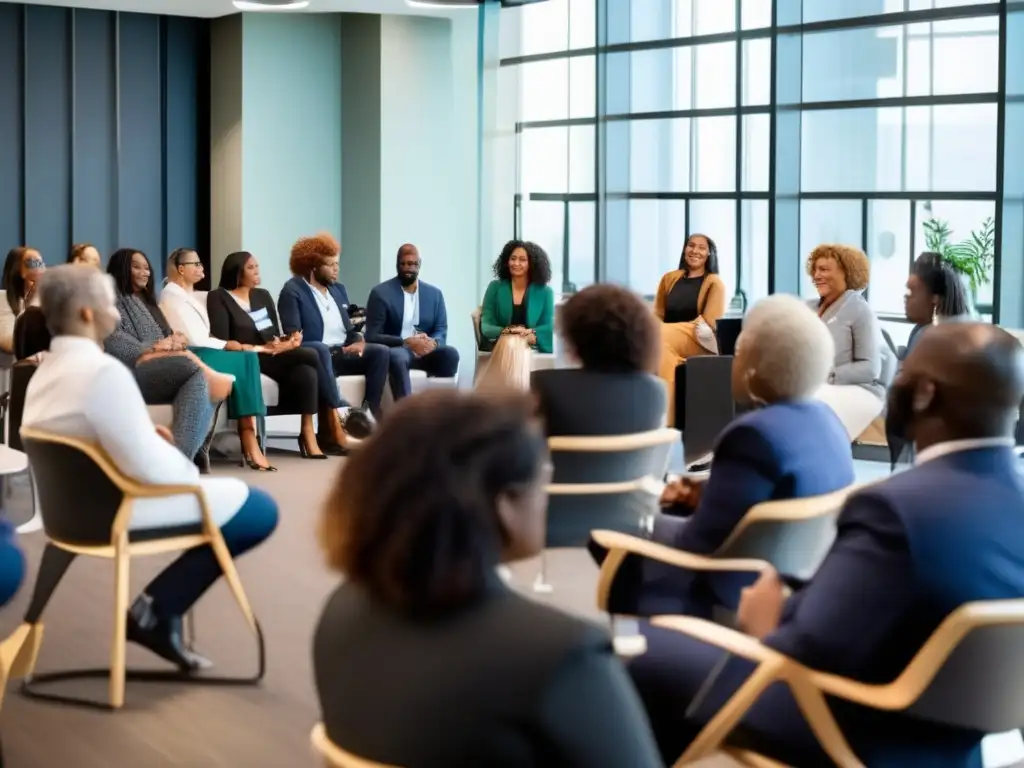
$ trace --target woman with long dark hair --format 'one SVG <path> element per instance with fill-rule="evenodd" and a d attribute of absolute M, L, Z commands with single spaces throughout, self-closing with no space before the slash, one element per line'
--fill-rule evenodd
<path fill-rule="evenodd" d="M 242 349 L 258 352 L 260 371 L 278 384 L 280 392 L 278 406 L 283 412 L 301 414 L 301 426 L 298 441 L 301 457 L 308 459 L 326 459 L 326 454 L 347 456 L 347 438 L 335 410 L 330 408 L 322 410 L 318 387 L 318 356 L 313 349 L 301 346 L 301 331 L 282 338 L 277 309 L 271 294 L 260 286 L 259 263 L 251 253 L 242 251 L 230 254 L 223 264 L 218 288 L 207 295 L 207 305 L 211 335 L 216 338 L 237 342 Z M 314 417 L 320 411 L 322 420 L 320 439 L 314 426 Z"/>
<path fill-rule="evenodd" d="M 175 412 L 171 429 L 177 447 L 189 458 L 196 459 L 202 470 L 209 471 L 206 437 L 210 434 L 215 410 L 213 404 L 226 398 L 231 390 L 231 378 L 208 369 L 187 347 L 187 339 L 172 331 L 156 301 L 152 268 L 146 254 L 135 249 L 127 248 L 116 251 L 109 259 L 107 271 L 114 279 L 117 295 L 116 305 L 121 317 L 119 327 L 105 340 L 104 349 L 133 370 L 145 401 L 150 405 L 171 403 Z"/>
<path fill-rule="evenodd" d="M 12 354 L 15 322 L 25 309 L 33 303 L 36 285 L 45 270 L 45 264 L 38 250 L 24 245 L 10 249 L 4 264 L 1 287 L 4 295 L 0 298 L 0 350 Z"/>
<path fill-rule="evenodd" d="M 665 274 L 658 285 L 653 310 L 662 323 L 661 357 L 658 374 L 666 383 L 668 390 L 668 424 L 674 424 L 674 411 L 675 373 L 678 365 L 693 356 L 718 353 L 714 334 L 717 322 L 724 314 L 727 301 L 725 286 L 718 274 L 719 270 L 717 248 L 713 240 L 706 235 L 695 233 L 688 237 L 681 254 L 678 268 Z"/>
<path fill-rule="evenodd" d="M 909 336 L 904 356 L 909 352 L 920 337 L 921 332 L 929 327 L 943 322 L 964 320 L 972 317 L 966 291 L 961 277 L 938 252 L 924 252 L 917 259 L 906 284 L 905 309 L 906 318 L 915 324 Z"/>
<path fill-rule="evenodd" d="M 490 350 L 501 334 L 511 334 L 524 336 L 530 347 L 541 353 L 553 353 L 554 295 L 549 285 L 552 276 L 549 257 L 537 243 L 511 239 L 503 248 L 493 267 L 494 279 L 487 287 L 481 307 L 481 341 Z"/>

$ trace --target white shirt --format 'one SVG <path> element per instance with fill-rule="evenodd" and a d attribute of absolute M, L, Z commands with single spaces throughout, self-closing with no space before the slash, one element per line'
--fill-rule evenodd
<path fill-rule="evenodd" d="M 168 283 L 163 288 L 160 298 L 160 308 L 172 329 L 183 334 L 187 337 L 189 345 L 222 350 L 226 346 L 226 341 L 212 337 L 210 333 L 210 322 L 205 302 L 196 298 L 193 292 L 187 291 L 176 283 Z"/>
<path fill-rule="evenodd" d="M 417 333 L 416 329 L 420 322 L 418 284 L 415 290 L 410 292 L 403 288 L 404 302 L 403 316 L 401 334 L 403 340 L 413 337 Z"/>
<path fill-rule="evenodd" d="M 226 477 L 202 477 L 193 462 L 158 435 L 132 372 L 90 340 L 82 337 L 58 336 L 51 341 L 49 354 L 42 360 L 27 387 L 22 425 L 93 442 L 103 449 L 122 472 L 140 483 L 160 485 L 176 484 L 199 485 L 203 488 L 215 523 L 223 527 L 248 499 L 249 487 L 239 479 Z M 200 508 L 194 496 L 183 496 L 136 500 L 129 528 L 136 530 L 185 525 L 200 522 Z"/>
<path fill-rule="evenodd" d="M 329 291 L 325 294 L 308 282 L 305 282 L 313 295 L 322 317 L 324 329 L 322 342 L 329 347 L 343 346 L 347 339 L 347 332 L 341 315 L 341 311 L 333 296 Z"/>
<path fill-rule="evenodd" d="M 985 448 L 1007 447 L 1012 448 L 1015 444 L 1014 438 L 976 438 L 950 441 L 935 444 L 919 452 L 915 459 L 915 465 L 946 456 L 954 453 Z"/>

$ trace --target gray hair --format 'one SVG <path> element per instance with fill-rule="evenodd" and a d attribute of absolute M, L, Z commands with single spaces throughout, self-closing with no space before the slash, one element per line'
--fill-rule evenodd
<path fill-rule="evenodd" d="M 835 350 L 830 332 L 814 311 L 798 298 L 789 295 L 777 294 L 763 299 L 756 303 L 746 315 L 738 344 L 742 345 L 747 366 L 756 373 L 757 380 L 777 400 L 806 398 L 812 395 L 826 382 L 833 365 Z M 756 392 L 763 396 L 769 393 Z"/>
<path fill-rule="evenodd" d="M 112 301 L 114 284 L 111 276 L 93 267 L 80 264 L 67 264 L 48 269 L 40 279 L 38 288 L 40 305 L 49 333 L 53 336 L 75 334 L 81 322 L 81 314 L 84 309 L 101 310 Z"/>

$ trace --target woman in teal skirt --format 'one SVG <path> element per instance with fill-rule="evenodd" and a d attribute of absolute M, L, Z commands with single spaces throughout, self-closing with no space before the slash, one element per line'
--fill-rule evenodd
<path fill-rule="evenodd" d="M 253 351 L 245 350 L 236 342 L 217 339 L 210 336 L 210 325 L 205 302 L 195 296 L 194 287 L 204 276 L 204 268 L 195 251 L 179 247 L 170 255 L 167 268 L 167 281 L 160 297 L 160 307 L 169 325 L 194 354 L 211 369 L 234 377 L 233 389 L 227 399 L 228 417 L 238 423 L 238 432 L 245 461 L 251 469 L 259 471 L 277 471 L 269 463 L 261 449 L 257 431 L 257 418 L 267 415 L 263 397 L 258 355 Z"/>

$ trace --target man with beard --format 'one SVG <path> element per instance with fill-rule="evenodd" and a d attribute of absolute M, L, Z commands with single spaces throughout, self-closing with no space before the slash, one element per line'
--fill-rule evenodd
<path fill-rule="evenodd" d="M 417 247 L 411 244 L 404 244 L 399 249 L 397 256 L 397 276 L 376 286 L 371 292 L 367 304 L 366 337 L 369 342 L 385 345 L 390 348 L 389 372 L 392 392 L 396 401 L 411 393 L 410 369 L 423 370 L 431 377 L 454 377 L 458 371 L 459 355 L 456 349 L 446 345 L 447 329 L 447 316 L 443 294 L 439 289 L 420 280 L 421 259 Z"/>
<path fill-rule="evenodd" d="M 363 375 L 366 381 L 365 396 L 366 402 L 375 417 L 379 417 L 383 392 L 388 372 L 388 349 L 381 345 L 367 342 L 353 327 L 348 311 L 349 299 L 344 285 L 338 282 L 340 245 L 330 234 L 322 233 L 315 236 L 301 238 L 292 246 L 289 265 L 294 277 L 285 283 L 279 296 L 278 310 L 283 332 L 287 335 L 301 330 L 303 337 L 303 346 L 314 348 L 318 353 L 321 365 L 333 369 L 334 376 Z"/>
<path fill-rule="evenodd" d="M 789 596 L 783 578 L 770 567 L 742 596 L 737 617 L 741 630 L 807 667 L 874 685 L 896 680 L 944 618 L 968 602 L 1024 598 L 1024 481 L 1014 449 L 1014 429 L 1024 391 L 1024 350 L 1014 337 L 998 327 L 976 322 L 929 327 L 908 357 L 888 394 L 887 431 L 913 441 L 917 449 L 916 466 L 852 495 L 839 513 L 835 543 L 812 579 Z M 647 710 L 664 758 L 671 763 L 752 672 L 753 664 L 693 638 L 665 629 L 644 627 L 648 651 L 631 662 L 629 670 Z M 981 766 L 981 732 L 835 700 L 831 708 L 858 761 L 873 768 Z M 788 765 L 829 765 L 787 687 L 775 684 L 763 693 L 731 738 Z"/>

